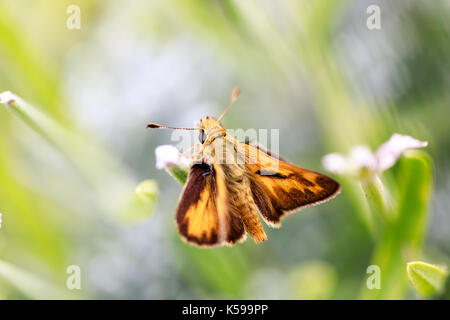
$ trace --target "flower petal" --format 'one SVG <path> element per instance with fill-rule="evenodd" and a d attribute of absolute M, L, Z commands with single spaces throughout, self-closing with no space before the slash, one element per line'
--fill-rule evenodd
<path fill-rule="evenodd" d="M 354 165 L 359 171 L 363 169 L 365 169 L 371 172 L 376 172 L 378 168 L 377 166 L 377 162 L 376 158 L 368 147 L 364 146 L 357 146 L 352 149 L 350 157 L 351 158 Z"/>
<path fill-rule="evenodd" d="M 175 147 L 171 145 L 163 145 L 159 146 L 155 149 L 156 161 L 156 167 L 159 169 L 163 169 L 167 167 L 174 166 L 188 167 L 189 165 L 188 161 L 180 151 Z"/>
<path fill-rule="evenodd" d="M 393 134 L 390 139 L 378 148 L 375 155 L 377 160 L 379 171 L 383 171 L 392 167 L 403 152 L 410 149 L 425 147 L 429 144 L 423 141 L 418 140 L 410 136 L 398 134 Z"/>
<path fill-rule="evenodd" d="M 349 160 L 344 155 L 337 153 L 332 153 L 324 156 L 322 160 L 322 166 L 329 172 L 341 175 L 348 173 L 351 169 L 352 166 Z"/>
<path fill-rule="evenodd" d="M 0 93 L 0 103 L 3 104 L 9 104 L 16 100 L 16 95 L 9 91 L 5 91 L 5 92 Z"/>
<path fill-rule="evenodd" d="M 323 167 L 330 172 L 341 175 L 347 175 L 354 178 L 361 179 L 365 179 L 373 177 L 377 172 L 377 162 L 375 157 L 369 148 L 365 146 L 358 146 L 353 148 L 349 156 L 347 157 L 338 153 L 327 154 L 322 161 Z"/>

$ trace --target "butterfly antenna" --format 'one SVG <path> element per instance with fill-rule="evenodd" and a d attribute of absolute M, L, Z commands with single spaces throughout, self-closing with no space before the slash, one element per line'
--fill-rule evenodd
<path fill-rule="evenodd" d="M 150 124 L 147 124 L 146 128 L 166 129 L 183 130 L 199 130 L 199 128 L 185 128 L 179 127 L 165 126 L 153 123 L 148 123 Z"/>
<path fill-rule="evenodd" d="M 234 103 L 236 101 L 240 91 L 239 88 L 235 88 L 232 93 L 230 99 L 230 101 L 228 105 L 223 112 L 219 117 L 217 120 L 220 121 L 224 116 L 228 110 Z"/>

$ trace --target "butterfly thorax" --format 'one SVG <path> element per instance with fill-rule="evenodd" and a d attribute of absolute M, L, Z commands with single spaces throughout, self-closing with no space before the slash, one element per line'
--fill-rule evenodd
<path fill-rule="evenodd" d="M 210 117 L 205 117 L 200 120 L 198 126 L 202 131 L 200 135 L 204 134 L 202 143 L 198 145 L 194 157 L 196 163 L 205 163 L 209 165 L 220 164 L 234 165 L 235 163 L 236 151 L 234 145 L 234 138 L 228 135 L 226 130 L 217 119 Z"/>

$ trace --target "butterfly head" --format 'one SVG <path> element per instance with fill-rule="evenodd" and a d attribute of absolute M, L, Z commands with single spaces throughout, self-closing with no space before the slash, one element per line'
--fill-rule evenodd
<path fill-rule="evenodd" d="M 222 126 L 218 120 L 216 118 L 207 116 L 201 119 L 200 119 L 197 125 L 199 129 L 202 129 L 208 132 L 210 130 L 222 127 Z"/>
<path fill-rule="evenodd" d="M 226 134 L 226 130 L 225 130 L 217 119 L 213 117 L 206 116 L 200 120 L 198 124 L 199 132 L 199 139 L 202 144 L 206 142 L 207 140 L 211 141 L 219 136 L 222 136 Z"/>

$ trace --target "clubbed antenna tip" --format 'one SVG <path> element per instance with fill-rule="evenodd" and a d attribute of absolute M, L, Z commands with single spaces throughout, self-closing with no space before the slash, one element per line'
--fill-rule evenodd
<path fill-rule="evenodd" d="M 230 98 L 230 102 L 221 115 L 219 116 L 218 121 L 220 121 L 224 116 L 233 103 L 235 102 L 240 92 L 239 88 L 235 88 L 232 93 Z"/>
<path fill-rule="evenodd" d="M 148 123 L 150 124 L 147 124 L 146 128 L 161 128 L 161 125 L 153 123 Z"/>

